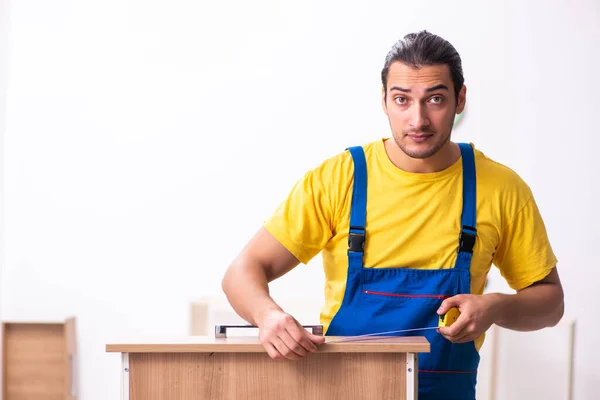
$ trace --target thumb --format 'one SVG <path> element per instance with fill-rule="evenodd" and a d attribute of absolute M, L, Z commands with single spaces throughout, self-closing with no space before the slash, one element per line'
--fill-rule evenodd
<path fill-rule="evenodd" d="M 325 336 L 316 335 L 312 334 L 308 334 L 309 338 L 313 343 L 317 344 L 321 344 L 325 343 Z"/>
<path fill-rule="evenodd" d="M 458 307 L 462 302 L 462 295 L 458 295 L 451 297 L 444 300 L 441 305 L 437 311 L 437 314 L 440 315 L 444 314 L 454 307 Z"/>

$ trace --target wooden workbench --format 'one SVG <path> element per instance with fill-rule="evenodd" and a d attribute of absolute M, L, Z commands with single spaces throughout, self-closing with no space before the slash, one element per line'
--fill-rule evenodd
<path fill-rule="evenodd" d="M 275 361 L 270 358 L 256 337 L 237 337 L 217 338 L 205 336 L 191 336 L 168 340 L 134 340 L 108 344 L 105 351 L 122 353 L 122 400 L 138 400 L 239 399 L 252 400 L 345 399 L 384 399 L 415 400 L 418 394 L 418 353 L 430 351 L 430 345 L 424 337 L 385 337 L 364 339 L 360 341 L 338 342 L 319 345 L 317 351 L 298 361 Z"/>

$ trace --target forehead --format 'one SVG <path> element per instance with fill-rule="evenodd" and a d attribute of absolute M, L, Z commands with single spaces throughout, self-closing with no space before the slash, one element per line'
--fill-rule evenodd
<path fill-rule="evenodd" d="M 422 66 L 418 68 L 407 65 L 401 62 L 395 62 L 390 65 L 388 76 L 388 83 L 387 81 L 388 91 L 392 86 L 397 86 L 408 89 L 413 89 L 417 90 L 444 84 L 451 90 L 453 86 L 448 65 L 432 65 Z"/>

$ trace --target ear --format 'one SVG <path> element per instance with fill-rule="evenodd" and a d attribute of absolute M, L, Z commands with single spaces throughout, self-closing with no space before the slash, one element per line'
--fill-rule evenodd
<path fill-rule="evenodd" d="M 459 114 L 463 112 L 465 108 L 466 104 L 466 87 L 464 84 L 463 86 L 459 92 L 457 105 L 456 110 L 456 114 Z"/>
<path fill-rule="evenodd" d="M 386 97 L 385 88 L 382 88 L 382 106 L 383 110 L 387 117 L 388 114 L 387 109 Z"/>

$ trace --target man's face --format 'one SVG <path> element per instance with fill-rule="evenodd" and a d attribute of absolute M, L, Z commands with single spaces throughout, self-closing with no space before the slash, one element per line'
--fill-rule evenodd
<path fill-rule="evenodd" d="M 394 140 L 406 155 L 412 158 L 424 159 L 433 156 L 449 141 L 455 115 L 464 110 L 466 89 L 464 85 L 459 94 L 458 105 L 455 99 L 454 88 L 449 69 L 447 65 L 424 66 L 418 69 L 399 62 L 393 62 L 389 69 L 387 85 L 387 93 L 383 98 L 383 108 L 389 120 Z"/>

